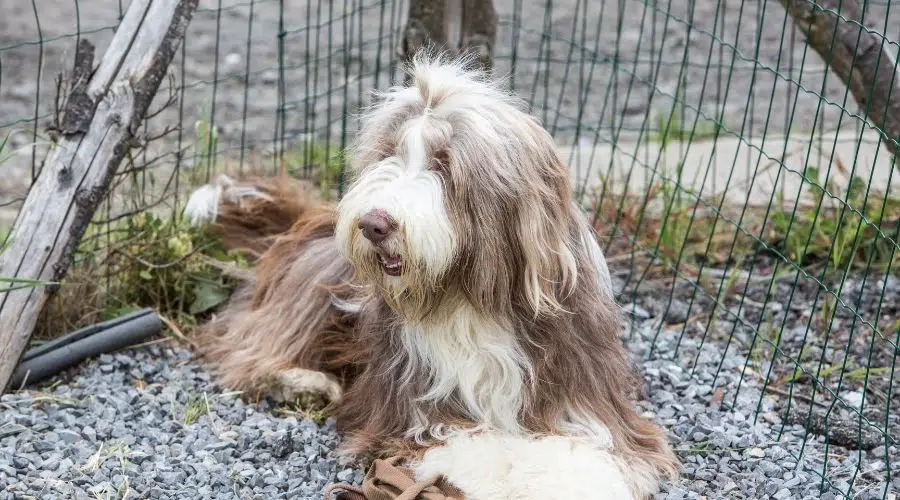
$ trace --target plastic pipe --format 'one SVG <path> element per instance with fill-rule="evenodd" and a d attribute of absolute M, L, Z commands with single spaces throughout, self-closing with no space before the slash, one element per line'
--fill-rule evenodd
<path fill-rule="evenodd" d="M 86 327 L 27 351 L 12 376 L 9 387 L 17 390 L 24 383 L 31 384 L 50 377 L 87 359 L 105 353 L 121 349 L 140 342 L 162 330 L 163 325 L 157 314 L 151 309 L 144 309 L 106 322 Z"/>

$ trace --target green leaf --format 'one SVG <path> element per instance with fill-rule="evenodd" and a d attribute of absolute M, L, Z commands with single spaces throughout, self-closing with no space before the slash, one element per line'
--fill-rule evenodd
<path fill-rule="evenodd" d="M 858 210 L 862 209 L 862 203 L 867 187 L 866 181 L 859 177 L 855 176 L 850 179 L 849 185 L 847 189 L 847 194 L 848 204 L 852 207 Z"/>
<path fill-rule="evenodd" d="M 0 152 L 1 154 L 4 150 L 12 133 L 10 130 L 2 140 L 0 140 Z"/>
<path fill-rule="evenodd" d="M 40 285 L 50 285 L 59 284 L 56 282 L 39 280 L 39 279 L 20 278 L 12 277 L 4 277 L 0 276 L 0 282 L 7 283 L 23 284 Z"/>
<path fill-rule="evenodd" d="M 143 279 L 148 281 L 153 279 L 153 277 L 149 270 L 145 269 L 140 271 L 139 276 Z"/>
<path fill-rule="evenodd" d="M 808 165 L 805 170 L 804 176 L 808 182 L 812 183 L 821 184 L 819 180 L 819 169 L 816 167 Z"/>
<path fill-rule="evenodd" d="M 205 312 L 213 308 L 226 301 L 229 296 L 229 291 L 223 286 L 217 283 L 206 281 L 198 281 L 194 288 L 194 299 L 190 306 L 189 310 L 190 314 L 195 315 Z"/>
<path fill-rule="evenodd" d="M 0 288 L 0 293 L 6 293 L 22 289 L 35 288 L 46 286 L 58 285 L 58 282 L 54 282 L 31 279 L 10 277 L 0 277 L 0 283 L 9 284 L 12 286 Z"/>
<path fill-rule="evenodd" d="M 118 318 L 137 311 L 141 309 L 137 306 L 131 305 L 124 305 L 126 306 L 115 307 L 109 308 L 105 310 L 101 311 L 100 318 L 102 321 L 106 321 Z"/>

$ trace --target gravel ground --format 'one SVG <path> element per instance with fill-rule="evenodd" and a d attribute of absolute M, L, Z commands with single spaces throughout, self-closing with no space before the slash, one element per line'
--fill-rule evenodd
<path fill-rule="evenodd" d="M 810 435 L 801 425 L 784 425 L 781 441 L 773 438 L 782 425 L 775 398 L 762 398 L 760 417 L 754 424 L 751 417 L 759 400 L 759 391 L 745 381 L 735 402 L 733 393 L 744 359 L 727 355 L 714 385 L 714 374 L 722 358 L 720 344 L 707 343 L 698 358 L 691 377 L 681 366 L 696 353 L 697 340 L 685 339 L 681 343 L 684 354 L 679 363 L 659 360 L 643 363 L 650 401 L 642 404 L 666 426 L 682 460 L 684 476 L 678 484 L 669 486 L 661 498 L 731 498 L 735 499 L 786 498 L 817 499 L 840 498 L 839 492 L 832 490 L 820 491 L 821 477 L 826 454 L 825 437 Z M 838 491 L 848 492 L 855 476 L 851 497 L 856 498 L 885 498 L 885 446 L 860 453 L 832 445 L 827 451 L 827 478 Z M 889 450 L 893 481 L 891 492 L 900 489 L 898 449 L 892 445 Z M 725 411 L 716 404 L 720 388 L 724 389 L 725 403 L 735 403 L 735 411 Z M 660 351 L 672 350 L 675 336 L 661 336 Z M 805 444 L 802 463 L 797 461 L 804 439 L 808 439 Z"/>
<path fill-rule="evenodd" d="M 214 386 L 185 350 L 171 343 L 135 348 L 93 360 L 37 388 L 3 396 L 0 402 L 0 498 L 122 498 L 127 490 L 132 498 L 320 498 L 323 486 L 337 480 L 361 481 L 363 471 L 351 463 L 341 463 L 333 452 L 340 440 L 330 420 L 320 426 L 298 414 L 287 415 L 269 402 L 248 404 Z M 863 499 L 884 498 L 885 468 L 892 467 L 893 491 L 900 489 L 900 449 L 879 444 L 862 453 L 831 444 L 826 453 L 824 437 L 809 433 L 800 425 L 782 424 L 779 409 L 784 402 L 769 395 L 760 400 L 756 379 L 746 375 L 736 398 L 735 392 L 745 360 L 732 349 L 725 355 L 723 342 L 709 338 L 700 349 L 698 336 L 688 335 L 681 339 L 675 358 L 656 357 L 642 363 L 647 399 L 638 404 L 664 426 L 683 461 L 683 477 L 677 484 L 667 485 L 657 498 L 805 498 L 838 498 L 835 491 L 820 492 L 820 473 L 827 462 L 827 479 L 834 487 Z M 642 296 L 635 304 L 638 318 L 629 346 L 636 356 L 645 356 L 661 319 L 662 303 Z M 674 353 L 680 331 L 667 324 L 657 342 L 658 353 Z M 756 423 L 751 420 L 758 403 L 761 409 Z M 779 428 L 784 430 L 781 440 L 774 439 Z M 795 460 L 804 445 L 802 462 Z M 731 412 L 722 404 L 735 405 Z"/>
<path fill-rule="evenodd" d="M 753 270 L 756 282 L 742 290 L 740 283 L 733 294 L 725 299 L 712 325 L 706 328 L 713 306 L 713 292 L 697 292 L 692 282 L 681 281 L 671 288 L 653 290 L 649 287 L 623 297 L 623 303 L 637 296 L 637 304 L 650 304 L 649 312 L 638 307 L 634 313 L 640 318 L 655 316 L 663 319 L 665 327 L 660 336 L 693 338 L 728 347 L 728 356 L 739 352 L 744 357 L 753 347 L 744 377 L 762 384 L 768 378 L 767 392 L 779 396 L 779 410 L 793 420 L 797 420 L 800 402 L 804 407 L 814 398 L 816 414 L 826 410 L 838 421 L 852 422 L 849 427 L 855 429 L 860 412 L 872 424 L 864 428 L 863 439 L 847 435 L 846 440 L 864 443 L 866 449 L 875 447 L 884 434 L 900 437 L 900 403 L 895 382 L 899 340 L 897 326 L 900 319 L 900 305 L 892 298 L 900 295 L 900 281 L 897 277 L 873 274 L 863 281 L 859 272 L 853 273 L 842 283 L 836 278 L 802 277 L 794 284 L 794 273 L 783 275 L 767 294 L 768 278 L 773 270 L 771 258 L 762 257 Z M 657 351 L 662 357 L 670 357 L 682 347 L 677 343 L 672 347 L 660 346 Z M 672 301 L 653 299 L 672 295 Z M 692 361 L 685 359 L 680 366 L 691 366 Z"/>
<path fill-rule="evenodd" d="M 213 498 L 230 499 L 320 498 L 324 486 L 336 480 L 362 481 L 363 471 L 350 464 L 341 464 L 333 451 L 340 440 L 330 419 L 321 426 L 308 419 L 277 415 L 267 403 L 247 404 L 233 394 L 221 392 L 209 382 L 209 376 L 190 361 L 189 351 L 166 345 L 154 345 L 103 356 L 49 384 L 45 389 L 4 395 L 0 407 L 0 499 L 150 498 L 155 499 Z"/>

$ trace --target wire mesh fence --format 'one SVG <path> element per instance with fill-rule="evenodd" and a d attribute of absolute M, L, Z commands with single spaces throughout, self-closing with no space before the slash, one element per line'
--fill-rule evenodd
<path fill-rule="evenodd" d="M 900 334 L 896 253 L 900 212 L 890 141 L 867 117 L 844 83 L 813 49 L 781 2 L 736 0 L 602 1 L 503 0 L 494 3 L 500 17 L 494 64 L 557 139 L 583 207 L 594 216 L 630 326 L 628 334 L 648 342 L 641 355 L 674 360 L 694 377 L 698 388 L 728 407 L 752 407 L 752 419 L 769 419 L 776 439 L 800 436 L 795 463 L 818 473 L 823 490 L 850 497 L 872 490 L 887 498 L 900 438 L 900 399 L 894 386 Z M 402 82 L 398 50 L 408 6 L 402 1 L 204 0 L 196 14 L 138 147 L 116 178 L 116 188 L 85 241 L 93 249 L 117 247 L 120 225 L 153 212 L 176 218 L 188 190 L 222 171 L 287 171 L 315 180 L 328 196 L 340 196 L 344 147 L 355 131 L 354 115 L 371 90 Z M 0 27 L 0 134 L 7 139 L 0 150 L 0 222 L 8 226 L 53 140 L 52 125 L 58 116 L 59 74 L 67 71 L 77 40 L 87 36 L 103 51 L 127 3 L 36 0 L 11 5 Z M 876 35 L 894 68 L 900 52 L 900 6 L 875 0 L 861 2 L 867 35 Z M 824 442 L 824 453 L 804 456 L 805 442 Z M 100 314 L 97 304 L 78 319 Z"/>

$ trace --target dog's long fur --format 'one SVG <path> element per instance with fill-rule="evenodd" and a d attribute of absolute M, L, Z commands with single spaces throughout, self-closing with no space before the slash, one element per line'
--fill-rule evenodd
<path fill-rule="evenodd" d="M 408 453 L 412 459 L 459 433 L 488 430 L 515 436 L 561 435 L 610 443 L 635 498 L 648 497 L 662 478 L 675 476 L 678 465 L 661 429 L 637 414 L 630 401 L 635 381 L 618 333 L 619 323 L 605 262 L 591 227 L 573 199 L 569 176 L 550 136 L 499 83 L 464 67 L 467 61 L 420 57 L 412 64 L 412 86 L 387 92 L 362 118 L 361 130 L 351 154 L 354 182 L 337 207 L 315 201 L 310 192 L 283 178 L 227 179 L 196 194 L 188 211 L 195 220 L 215 218 L 214 227 L 229 245 L 259 255 L 253 280 L 234 294 L 228 306 L 199 332 L 200 351 L 225 386 L 252 392 L 278 392 L 286 373 L 298 370 L 327 373 L 329 382 L 342 391 L 333 412 L 346 436 L 346 452 L 374 455 Z M 374 209 L 388 214 L 398 229 L 377 249 L 359 230 L 360 218 Z M 385 274 L 378 253 L 402 256 L 402 274 L 396 278 Z"/>

